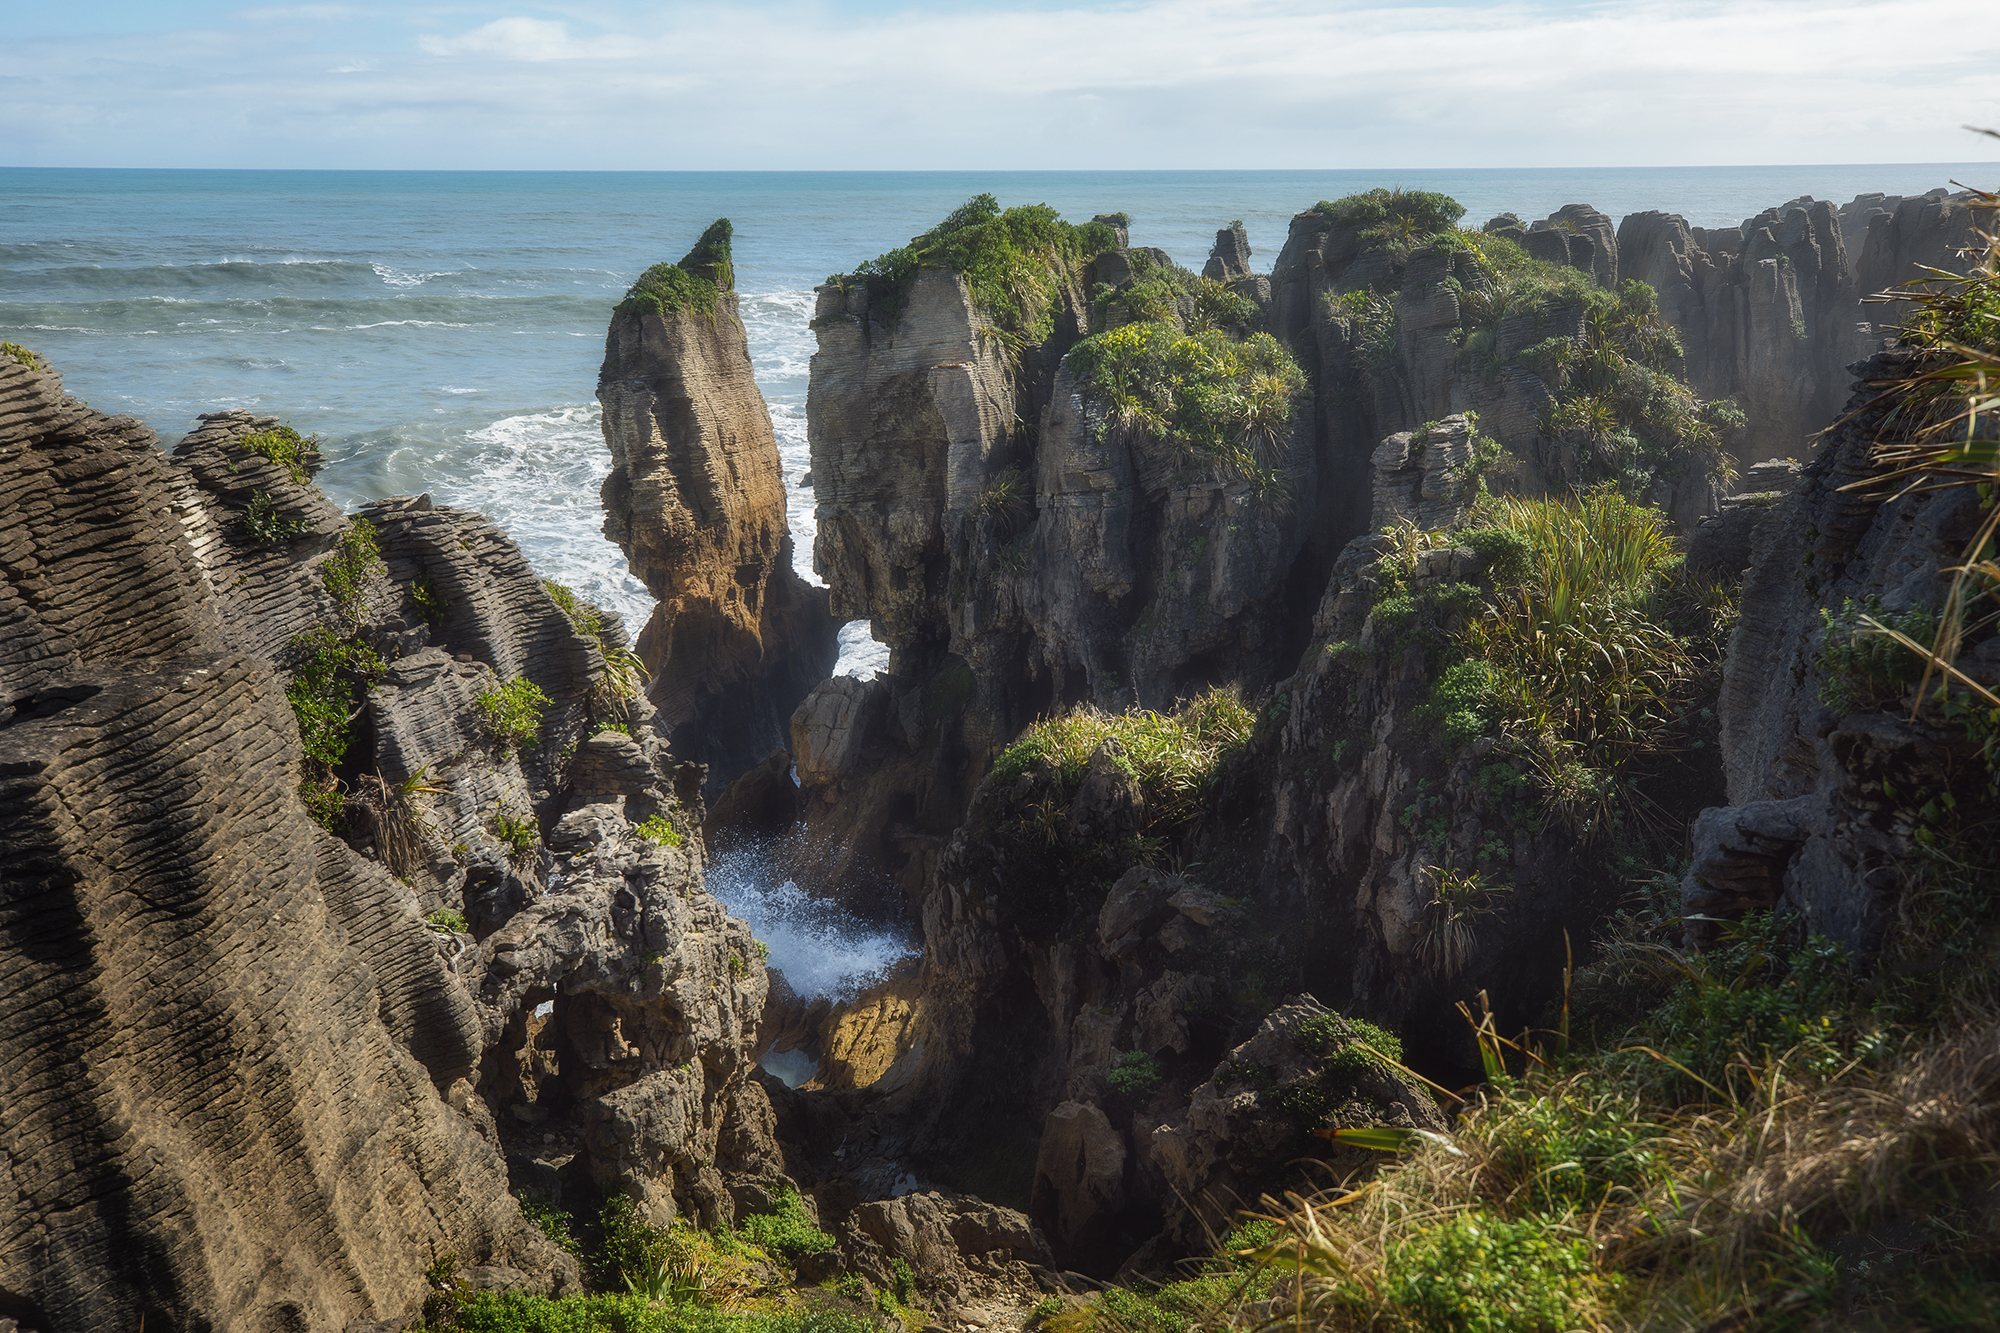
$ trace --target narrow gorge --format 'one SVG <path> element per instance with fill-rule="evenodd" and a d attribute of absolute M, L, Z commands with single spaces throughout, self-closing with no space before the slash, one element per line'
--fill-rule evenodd
<path fill-rule="evenodd" d="M 1307 208 L 1262 273 L 1240 225 L 1221 226 L 1202 274 L 1131 241 L 1132 219 L 973 199 L 927 232 L 818 288 L 807 413 L 821 589 L 796 574 L 779 452 L 740 316 L 729 221 L 645 273 L 610 313 L 601 373 L 604 529 L 656 603 L 638 630 L 547 579 L 483 516 L 401 494 L 344 514 L 317 489 L 314 439 L 245 410 L 206 413 L 177 445 L 65 394 L 57 366 L 9 342 L 0 363 L 0 1068 L 0 1332 L 580 1328 L 1184 1333 L 1193 1327 L 1464 1328 L 1410 1273 L 1520 1273 L 1521 1329 L 1641 1325 L 1654 1304 L 1719 1330 L 1806 1308 L 1824 1327 L 1994 1261 L 1993 833 L 2000 646 L 1994 627 L 1992 198 L 1974 193 L 1788 202 L 1723 231 L 1579 206 L 1470 227 L 1445 195 L 1379 190 Z M 921 950 L 849 991 L 807 985 L 710 891 L 726 862 Z M 1824 1089 L 1876 1158 L 1814 1120 L 1823 1179 L 1765 1157 L 1692 1178 L 1697 1128 L 1789 1116 Z M 872 679 L 834 675 L 839 624 L 863 619 L 890 653 Z M 1942 269 L 1927 301 L 1868 301 Z M 1707 1265 L 1736 1284 L 1717 1295 L 1674 1284 Z M 1930 1185 L 1876 1189 L 1928 1152 Z"/>

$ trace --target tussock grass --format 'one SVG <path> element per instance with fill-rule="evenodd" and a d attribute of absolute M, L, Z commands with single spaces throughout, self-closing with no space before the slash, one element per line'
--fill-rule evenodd
<path fill-rule="evenodd" d="M 1143 709 L 1114 714 L 1086 706 L 1036 723 L 1002 753 L 992 769 L 992 781 L 1010 783 L 1042 762 L 1055 768 L 1066 793 L 1075 792 L 1093 755 L 1101 746 L 1109 746 L 1118 765 L 1138 782 L 1146 798 L 1149 824 L 1177 824 L 1199 811 L 1224 755 L 1246 742 L 1255 726 L 1255 715 L 1232 689 L 1215 689 L 1166 714 Z"/>

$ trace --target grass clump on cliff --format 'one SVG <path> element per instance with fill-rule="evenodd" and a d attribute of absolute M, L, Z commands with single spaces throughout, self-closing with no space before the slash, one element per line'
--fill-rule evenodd
<path fill-rule="evenodd" d="M 1085 707 L 1037 722 L 1003 752 L 992 769 L 993 782 L 1010 783 L 1041 763 L 1054 767 L 1064 793 L 1072 795 L 1082 781 L 1091 757 L 1101 747 L 1108 747 L 1115 763 L 1138 783 L 1146 799 L 1149 824 L 1165 824 L 1187 819 L 1199 808 L 1225 757 L 1250 738 L 1256 717 L 1233 690 L 1214 689 L 1168 714 L 1142 709 L 1116 714 Z"/>
<path fill-rule="evenodd" d="M 600 720 L 619 724 L 630 734 L 630 703 L 639 697 L 649 677 L 641 660 L 596 607 L 585 601 L 570 588 L 550 579 L 541 580 L 545 591 L 578 633 L 596 644 L 604 667 L 594 674 L 590 696 L 593 714 Z"/>
<path fill-rule="evenodd" d="M 37 354 L 23 346 L 10 341 L 0 341 L 0 354 L 11 358 L 31 370 L 39 370 L 40 366 Z"/>
<path fill-rule="evenodd" d="M 614 315 L 652 314 L 665 319 L 688 311 L 714 317 L 722 291 L 733 289 L 732 226 L 726 217 L 711 223 L 691 251 L 676 264 L 661 263 L 648 268 L 632 285 L 614 310 Z"/>
<path fill-rule="evenodd" d="M 1596 839 L 1649 807 L 1635 782 L 1661 757 L 1706 743 L 1690 736 L 1701 720 L 1697 697 L 1714 685 L 1735 612 L 1728 589 L 1690 577 L 1663 514 L 1625 499 L 1614 487 L 1600 486 L 1564 497 L 1483 499 L 1459 528 L 1434 532 L 1397 528 L 1379 567 L 1379 594 L 1365 635 L 1379 653 L 1423 649 L 1433 684 L 1410 718 L 1453 750 L 1488 736 L 1497 741 L 1496 761 L 1541 798 L 1539 818 L 1556 817 L 1585 839 Z M 1468 547 L 1484 567 L 1476 583 L 1417 577 L 1423 552 L 1437 547 Z"/>
<path fill-rule="evenodd" d="M 1113 422 L 1223 464 L 1263 489 L 1282 485 L 1282 477 L 1268 462 L 1290 430 L 1296 408 L 1309 394 L 1304 374 L 1281 345 L 1268 334 L 1254 334 L 1239 343 L 1218 329 L 1189 333 L 1169 323 L 1133 323 L 1089 338 L 1073 349 L 1066 360 L 1078 383 L 1108 404 Z"/>
<path fill-rule="evenodd" d="M 854 276 L 868 281 L 872 314 L 886 328 L 894 330 L 907 303 L 909 293 L 923 267 L 940 267 L 964 276 L 976 308 L 1004 334 L 1020 342 L 1039 343 L 1051 336 L 1058 281 L 1063 272 L 1118 244 L 1115 230 L 1103 223 L 1069 224 L 1047 205 L 1020 205 L 1003 211 L 991 193 L 975 195 L 928 232 L 856 268 Z"/>

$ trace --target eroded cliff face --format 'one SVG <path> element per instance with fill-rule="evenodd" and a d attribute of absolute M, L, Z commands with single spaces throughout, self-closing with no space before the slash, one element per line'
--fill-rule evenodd
<path fill-rule="evenodd" d="M 325 506 L 302 506 L 297 548 L 225 557 L 212 505 L 229 503 L 159 453 L 149 430 L 66 399 L 53 373 L 0 358 L 6 503 L 7 707 L 0 729 L 5 973 L 0 1046 L 17 1075 L 0 1116 L 8 1183 L 0 1214 L 0 1306 L 26 1326 L 49 1330 L 135 1326 L 143 1316 L 163 1327 L 329 1327 L 409 1309 L 434 1250 L 511 1268 L 544 1285 L 575 1281 L 574 1264 L 519 1218 L 497 1150 L 459 1106 L 482 1049 L 473 1000 L 449 978 L 410 891 L 314 824 L 300 804 L 297 726 L 258 636 L 233 615 L 249 600 L 269 604 L 283 625 L 310 625 L 326 540 L 345 523 Z M 292 483 L 284 468 L 246 457 L 243 493 Z"/>
<path fill-rule="evenodd" d="M 348 520 L 312 488 L 309 444 L 243 412 L 209 415 L 168 458 L 145 427 L 68 400 L 50 368 L 0 357 L 0 556 L 6 708 L 0 712 L 0 971 L 0 1059 L 22 1073 L 0 1111 L 0 1314 L 40 1333 L 128 1326 L 329 1328 L 412 1314 L 426 1296 L 425 1268 L 446 1253 L 487 1286 L 574 1289 L 576 1264 L 523 1219 L 509 1187 L 527 1180 L 587 1211 L 598 1192 L 626 1192 L 654 1219 L 730 1220 L 732 1181 L 783 1179 L 748 1055 L 767 982 L 746 930 L 701 889 L 700 767 L 672 759 L 643 700 L 618 700 L 605 660 L 624 645 L 616 618 L 564 611 L 506 538 L 479 517 L 399 496 Z M 486 704 L 510 684 L 541 692 L 536 721 L 502 740 Z M 336 704 L 295 713 L 331 648 L 355 678 Z M 612 706 L 634 733 L 593 732 Z M 306 760 L 299 718 L 319 737 Z"/>
<path fill-rule="evenodd" d="M 1316 512 L 1319 463 L 1308 413 L 1301 409 L 1276 431 L 1261 482 L 1126 419 L 1068 366 L 1064 356 L 1087 334 L 1132 322 L 1134 292 L 1167 283 L 1166 319 L 1195 330 L 1194 279 L 1157 252 L 1109 249 L 1049 268 L 1048 332 L 1036 340 L 994 331 L 964 277 L 944 267 L 923 267 L 890 309 L 879 284 L 846 278 L 821 289 L 809 413 L 820 529 L 816 557 L 839 616 L 867 616 L 891 651 L 891 672 L 874 682 L 827 681 L 793 718 L 793 747 L 817 844 L 834 848 L 832 882 L 868 866 L 893 874 L 915 908 L 927 872 L 990 759 L 1028 722 L 1056 705 L 1159 706 L 1225 677 L 1261 685 L 1300 644 L 1284 635 L 1285 601 Z M 1219 267 L 1241 286 L 1247 249 L 1228 231 L 1218 237 Z"/>
<path fill-rule="evenodd" d="M 1861 631 L 1857 615 L 1909 626 L 1928 644 L 1927 620 L 1944 610 L 1952 568 L 1964 560 L 1984 514 L 1972 486 L 1918 487 L 1883 481 L 1876 448 L 1908 438 L 1901 384 L 1921 362 L 1918 353 L 1895 350 L 1858 364 L 1849 415 L 1758 520 L 1720 702 L 1729 805 L 1704 810 L 1692 828 L 1693 864 L 1681 888 L 1691 943 L 1706 943 L 1722 922 L 1756 909 L 1797 913 L 1809 930 L 1842 942 L 1865 958 L 1877 949 L 1924 868 L 1925 814 L 1909 810 L 1903 793 L 1923 792 L 1975 808 L 1986 796 L 1978 743 L 1934 707 L 1913 711 L 1912 681 L 1870 682 L 1863 667 L 1842 656 Z M 1961 677 L 1989 690 L 2000 683 L 2000 641 L 1974 622 L 1955 666 Z"/>
<path fill-rule="evenodd" d="M 808 690 L 832 671 L 838 647 L 824 592 L 809 586 L 794 570 L 780 461 L 765 402 L 755 383 L 733 284 L 727 219 L 717 222 L 667 278 L 652 270 L 633 291 L 640 294 L 650 280 L 698 292 L 683 305 L 635 294 L 620 305 L 611 322 L 597 393 L 613 467 L 602 488 L 606 535 L 626 553 L 632 571 L 660 601 L 636 644 L 652 680 L 648 695 L 660 711 L 659 726 L 679 754 L 710 767 L 714 792 L 787 741 L 788 719 Z"/>

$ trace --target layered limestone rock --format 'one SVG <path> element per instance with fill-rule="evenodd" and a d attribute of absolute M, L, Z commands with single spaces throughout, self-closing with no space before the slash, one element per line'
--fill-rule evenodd
<path fill-rule="evenodd" d="M 326 1327 L 413 1315 L 433 1259 L 450 1252 L 488 1284 L 561 1290 L 577 1284 L 576 1264 L 523 1219 L 509 1188 L 523 1179 L 587 1209 L 598 1192 L 626 1192 L 653 1217 L 729 1221 L 736 1179 L 782 1181 L 749 1057 L 767 978 L 753 940 L 701 887 L 700 766 L 672 759 L 643 700 L 621 700 L 609 662 L 625 645 L 615 617 L 556 602 L 507 539 L 478 516 L 399 496 L 346 519 L 310 486 L 310 445 L 247 413 L 212 414 L 167 458 L 144 426 L 67 400 L 52 372 L 0 357 L 0 491 L 12 520 L 0 532 L 0 669 L 8 686 L 0 716 L 0 971 L 0 1061 L 20 1073 L 0 1109 L 0 1312 L 38 1333 L 117 1327 Z M 301 803 L 301 737 L 292 700 L 331 645 L 357 677 L 337 716 L 305 714 L 342 737 L 314 781 L 322 827 Z M 508 684 L 541 694 L 525 732 L 501 738 L 488 703 Z M 464 912 L 472 934 L 425 923 L 424 913 Z M 631 730 L 591 735 L 608 708 Z"/>
<path fill-rule="evenodd" d="M 432 1254 L 451 1251 L 543 1284 L 574 1282 L 575 1266 L 519 1217 L 499 1155 L 466 1102 L 483 1041 L 470 997 L 449 977 L 411 891 L 314 825 L 300 804 L 297 729 L 259 630 L 221 614 L 261 595 L 283 625 L 310 623 L 315 584 L 278 563 L 323 563 L 333 518 L 305 507 L 296 550 L 247 548 L 214 513 L 230 504 L 158 453 L 149 430 L 65 399 L 53 374 L 0 357 L 0 486 L 12 517 L 4 535 L 8 708 L 0 718 L 1 967 L 11 980 L 0 1003 L 0 1051 L 15 1074 L 0 1119 L 8 1182 L 0 1201 L 0 1299 L 10 1317 L 47 1333 L 138 1324 L 326 1327 L 413 1310 Z"/>
<path fill-rule="evenodd" d="M 780 460 L 766 405 L 755 382 L 733 284 L 727 219 L 716 222 L 679 264 L 649 270 L 612 316 L 597 393 L 613 467 L 602 488 L 606 534 L 624 550 L 633 572 L 660 602 L 638 638 L 638 652 L 652 676 L 649 696 L 660 711 L 658 725 L 678 753 L 709 766 L 712 793 L 788 740 L 787 722 L 798 702 L 832 670 L 838 646 L 823 592 L 808 585 L 794 569 Z"/>
<path fill-rule="evenodd" d="M 1165 705 L 1218 679 L 1270 680 L 1297 645 L 1284 639 L 1282 605 L 1315 517 L 1317 464 L 1309 421 L 1302 413 L 1270 446 L 1271 483 L 1262 485 L 1120 418 L 1063 360 L 1098 318 L 1107 329 L 1138 318 L 1128 298 L 1142 284 L 1191 318 L 1195 280 L 1158 253 L 1112 248 L 1080 261 L 1051 262 L 1047 335 L 1018 347 L 994 333 L 965 278 L 945 267 L 923 267 L 895 294 L 866 279 L 841 279 L 821 289 L 809 410 L 819 522 L 816 558 L 839 616 L 867 616 L 891 653 L 890 672 L 870 683 L 827 681 L 793 717 L 793 742 L 808 815 L 837 866 L 874 865 L 895 875 L 914 907 L 937 849 L 964 812 L 978 774 L 1022 726 L 1058 703 Z"/>
<path fill-rule="evenodd" d="M 1690 380 L 1706 396 L 1736 398 L 1750 420 L 1740 457 L 1745 464 L 1768 458 L 1803 456 L 1812 434 L 1831 421 L 1844 397 L 1844 368 L 1862 348 L 1861 311 L 1837 211 L 1829 202 L 1805 200 L 1746 219 L 1737 233 L 1705 249 L 1680 217 L 1657 212 L 1628 215 L 1619 226 L 1618 245 L 1622 274 L 1649 282 L 1659 294 L 1662 314 L 1681 336 Z"/>
<path fill-rule="evenodd" d="M 1975 742 L 1929 709 L 1913 718 L 1907 689 L 1870 687 L 1838 655 L 1864 612 L 1884 621 L 1943 609 L 1953 567 L 1962 561 L 1981 520 L 1981 501 L 1972 487 L 1907 488 L 1901 483 L 1866 485 L 1884 470 L 1871 457 L 1878 437 L 1893 442 L 1904 429 L 1894 382 L 1918 364 L 1915 353 L 1891 351 L 1859 365 L 1849 415 L 1756 524 L 1740 619 L 1731 643 L 1721 695 L 1722 745 L 1730 804 L 1705 810 L 1692 828 L 1694 860 L 1681 891 L 1692 943 L 1712 939 L 1716 922 L 1765 908 L 1797 912 L 1809 928 L 1867 954 L 1878 945 L 1921 861 L 1919 820 L 1899 804 L 1898 792 L 1956 793 L 1956 799 L 1978 802 L 1983 780 Z M 2000 683 L 2000 639 L 1974 631 L 1956 668 L 1988 689 Z"/>

